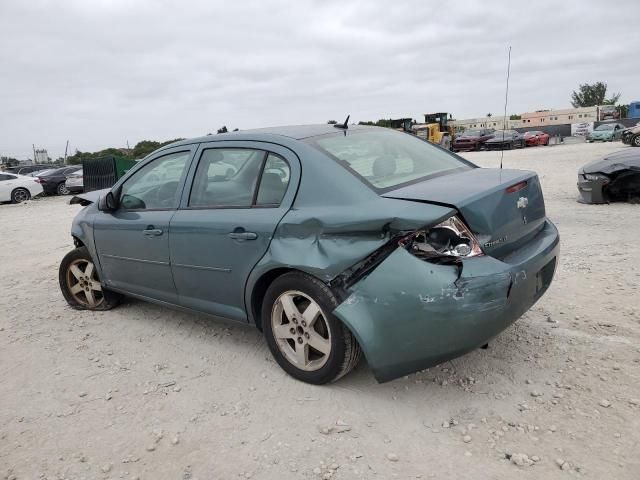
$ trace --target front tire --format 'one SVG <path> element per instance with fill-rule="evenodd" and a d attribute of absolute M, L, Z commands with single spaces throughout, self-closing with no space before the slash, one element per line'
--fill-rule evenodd
<path fill-rule="evenodd" d="M 96 272 L 95 266 L 87 248 L 83 246 L 70 251 L 63 259 L 59 268 L 59 282 L 62 293 L 66 301 L 72 308 L 80 310 L 96 310 L 100 311 L 112 309 L 118 304 L 121 298 L 119 294 L 103 289 Z"/>
<path fill-rule="evenodd" d="M 357 365 L 361 355 L 361 350 L 355 338 L 345 325 L 331 313 L 338 305 L 338 301 L 328 287 L 317 279 L 300 272 L 291 272 L 278 277 L 268 288 L 262 306 L 262 325 L 269 349 L 281 368 L 295 378 L 304 382 L 319 385 L 335 381 L 345 375 Z"/>
<path fill-rule="evenodd" d="M 631 139 L 631 145 L 635 147 L 640 147 L 640 134 L 638 134 Z"/>
<path fill-rule="evenodd" d="M 11 199 L 12 203 L 16 204 L 19 203 L 29 200 L 31 197 L 30 191 L 24 188 L 17 188 L 11 192 Z"/>

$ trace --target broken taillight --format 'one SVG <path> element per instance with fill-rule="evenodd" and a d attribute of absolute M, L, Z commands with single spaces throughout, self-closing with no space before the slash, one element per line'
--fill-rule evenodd
<path fill-rule="evenodd" d="M 465 258 L 484 255 L 480 245 L 475 236 L 458 216 L 453 216 L 437 225 L 416 231 L 399 239 L 399 245 L 417 257 L 424 259 L 439 257 Z"/>

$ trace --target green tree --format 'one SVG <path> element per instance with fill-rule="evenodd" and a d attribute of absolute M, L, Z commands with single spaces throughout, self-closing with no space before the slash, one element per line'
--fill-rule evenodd
<path fill-rule="evenodd" d="M 140 159 L 151 153 L 161 147 L 177 141 L 183 140 L 183 138 L 178 138 L 162 142 L 146 140 L 141 141 L 136 144 L 133 149 L 132 154 L 133 159 Z M 123 157 L 122 152 L 121 153 L 118 149 L 118 155 Z"/>
<path fill-rule="evenodd" d="M 593 84 L 581 84 L 577 92 L 573 91 L 571 98 L 571 103 L 574 108 L 595 106 L 602 105 L 615 105 L 621 95 L 620 93 L 614 93 L 610 98 L 606 98 L 607 88 L 607 84 L 603 82 L 597 82 Z"/>
<path fill-rule="evenodd" d="M 338 124 L 337 123 L 337 121 L 335 120 L 330 120 L 326 123 L 332 125 Z"/>
<path fill-rule="evenodd" d="M 1 156 L 0 159 L 0 164 L 1 164 L 7 167 L 16 166 L 19 164 L 19 160 L 15 158 L 6 156 Z"/>
<path fill-rule="evenodd" d="M 513 115 L 510 115 L 509 119 L 512 120 L 520 120 L 522 118 L 521 115 L 515 114 L 511 114 Z"/>

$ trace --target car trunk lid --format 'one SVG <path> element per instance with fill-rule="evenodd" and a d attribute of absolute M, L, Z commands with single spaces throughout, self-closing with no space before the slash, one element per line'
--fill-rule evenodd
<path fill-rule="evenodd" d="M 485 253 L 495 257 L 501 257 L 518 248 L 528 241 L 543 228 L 545 217 L 544 201 L 538 177 L 534 172 L 516 170 L 475 168 L 467 171 L 437 177 L 386 192 L 382 197 L 422 202 L 454 207 L 458 210 L 466 223 L 476 235 Z"/>

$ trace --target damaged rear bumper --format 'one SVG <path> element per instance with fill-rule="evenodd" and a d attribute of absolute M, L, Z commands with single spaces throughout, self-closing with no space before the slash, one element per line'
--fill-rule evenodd
<path fill-rule="evenodd" d="M 396 249 L 367 276 L 349 289 L 350 296 L 332 312 L 347 325 L 357 338 L 376 379 L 382 382 L 435 365 L 464 354 L 485 344 L 516 320 L 538 300 L 550 285 L 555 269 L 559 252 L 559 235 L 554 225 L 548 221 L 538 235 L 523 247 L 500 260 L 487 256 L 465 259 L 461 265 L 438 265 L 418 259 L 401 248 Z"/>

